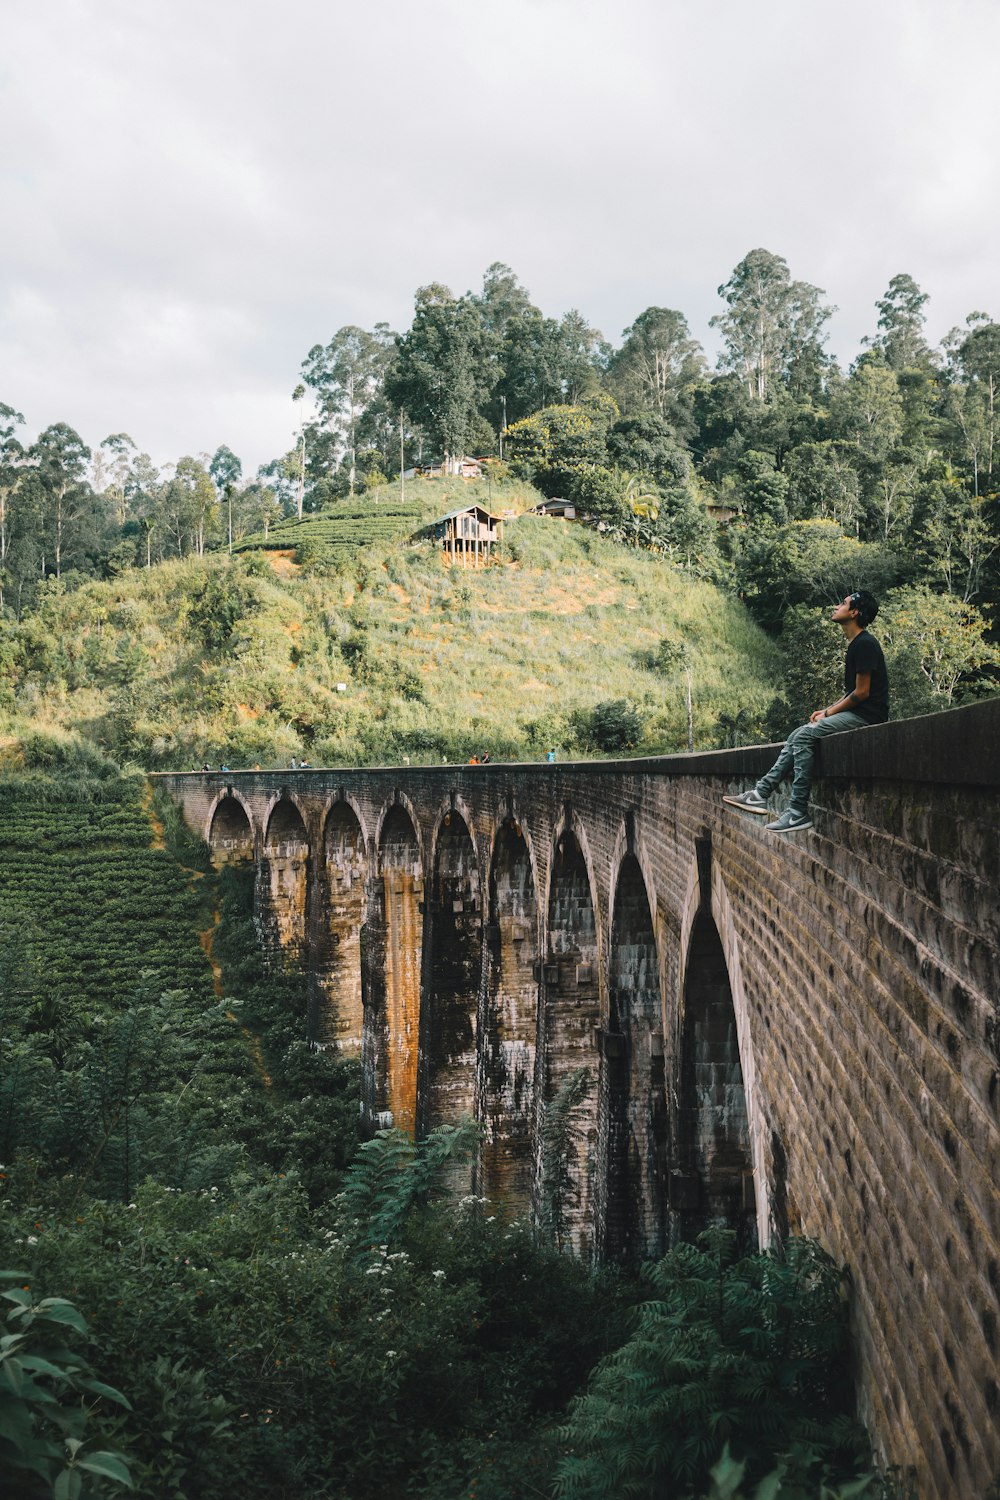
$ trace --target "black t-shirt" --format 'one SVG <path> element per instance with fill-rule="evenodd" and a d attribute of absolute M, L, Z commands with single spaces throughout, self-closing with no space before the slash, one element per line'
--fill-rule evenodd
<path fill-rule="evenodd" d="M 854 691 L 858 672 L 871 674 L 870 696 L 864 701 L 855 703 L 850 710 L 871 724 L 886 722 L 889 717 L 889 700 L 887 671 L 883 653 L 878 641 L 864 629 L 850 643 L 846 652 L 844 681 L 845 695 Z"/>

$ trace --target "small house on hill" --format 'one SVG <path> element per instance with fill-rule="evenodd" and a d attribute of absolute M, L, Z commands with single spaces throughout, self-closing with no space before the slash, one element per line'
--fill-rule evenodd
<path fill-rule="evenodd" d="M 726 525 L 736 517 L 739 513 L 735 507 L 730 505 L 709 503 L 704 506 L 707 515 L 719 525 Z"/>
<path fill-rule="evenodd" d="M 569 520 L 576 518 L 576 508 L 573 502 L 557 497 L 552 497 L 531 508 L 530 514 L 551 516 Z"/>
<path fill-rule="evenodd" d="M 472 457 L 464 456 L 460 458 L 451 458 L 443 462 L 430 462 L 418 465 L 404 472 L 404 478 L 437 478 L 449 476 L 467 479 L 477 479 L 482 477 L 483 471 L 482 465 L 485 460 Z"/>
<path fill-rule="evenodd" d="M 454 511 L 421 530 L 418 535 L 440 538 L 447 559 L 455 566 L 460 562 L 463 567 L 476 567 L 490 563 L 493 548 L 501 538 L 503 521 L 477 503 Z"/>

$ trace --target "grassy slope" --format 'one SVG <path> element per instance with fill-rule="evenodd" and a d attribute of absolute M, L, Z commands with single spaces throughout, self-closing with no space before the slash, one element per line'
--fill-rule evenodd
<path fill-rule="evenodd" d="M 502 563 L 486 571 L 449 569 L 434 543 L 391 543 L 299 570 L 290 557 L 270 552 L 251 577 L 252 561 L 215 556 L 172 563 L 52 596 L 13 636 L 13 667 L 0 674 L 0 736 L 11 742 L 34 732 L 82 737 L 116 758 L 164 769 L 225 760 L 231 765 L 278 764 L 305 753 L 314 764 L 457 758 L 487 747 L 495 759 L 536 757 L 552 742 L 568 754 L 587 752 L 587 741 L 574 728 L 570 715 L 607 699 L 628 698 L 641 707 L 647 727 L 641 750 L 666 751 L 687 748 L 683 675 L 663 676 L 649 666 L 649 653 L 664 636 L 684 643 L 691 654 L 696 747 L 718 743 L 718 715 L 746 708 L 758 718 L 774 692 L 775 650 L 737 602 L 651 555 L 614 546 L 581 526 L 524 516 L 507 524 Z M 224 648 L 209 649 L 190 616 L 193 601 L 208 579 L 233 571 L 252 603 Z M 486 499 L 485 487 L 424 483 L 410 495 L 431 516 L 463 500 Z M 523 487 L 499 497 L 494 486 L 493 509 L 519 509 L 533 498 Z"/>

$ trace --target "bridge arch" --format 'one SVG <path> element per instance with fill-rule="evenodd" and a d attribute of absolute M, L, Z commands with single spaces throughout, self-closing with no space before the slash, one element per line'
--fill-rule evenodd
<path fill-rule="evenodd" d="M 327 809 L 322 829 L 315 953 L 313 963 L 313 994 L 315 1009 L 310 1032 L 320 1044 L 336 1044 L 343 1052 L 358 1056 L 362 1047 L 363 1017 L 361 949 L 367 902 L 368 857 L 364 832 L 358 809 L 347 798 L 338 798 Z"/>
<path fill-rule="evenodd" d="M 423 936 L 424 874 L 421 843 L 407 800 L 400 796 L 385 806 L 377 822 L 376 867 L 370 885 L 369 913 L 362 959 L 364 1010 L 362 1055 L 364 1083 L 362 1105 L 366 1118 L 392 1124 L 412 1134 L 416 1131 L 421 979 Z"/>
<path fill-rule="evenodd" d="M 396 788 L 384 801 L 377 812 L 372 839 L 372 846 L 377 850 L 381 850 L 386 822 L 398 808 L 405 812 L 417 841 L 421 861 L 423 865 L 424 845 L 421 818 L 416 804 L 412 798 L 400 788 Z"/>
<path fill-rule="evenodd" d="M 485 1129 L 482 1163 L 482 1188 L 491 1201 L 504 1203 L 514 1212 L 527 1212 L 531 1204 L 534 1161 L 533 1125 L 539 982 L 539 914 L 536 871 L 526 832 L 512 812 L 494 830 L 489 867 L 484 954 L 484 987 L 478 1065 L 478 1115 Z"/>
<path fill-rule="evenodd" d="M 476 859 L 477 871 L 482 868 L 480 843 L 476 833 L 476 821 L 475 814 L 463 797 L 453 791 L 447 797 L 439 802 L 431 821 L 431 831 L 429 865 L 432 870 L 436 864 L 438 843 L 441 838 L 452 826 L 451 820 L 456 815 L 461 819 L 469 836 Z"/>
<path fill-rule="evenodd" d="M 421 1020 L 421 1061 L 419 1126 L 421 1133 L 475 1112 L 476 1096 L 477 1013 L 482 969 L 482 911 L 478 851 L 468 822 L 452 801 L 441 812 L 432 834 L 431 897 L 425 935 L 428 951 L 425 969 L 427 976 Z"/>
<path fill-rule="evenodd" d="M 585 833 L 567 812 L 556 827 L 550 860 L 546 908 L 546 956 L 542 966 L 543 1066 L 540 1106 L 543 1114 L 556 1121 L 564 1114 L 573 1091 L 587 1090 L 573 1109 L 569 1127 L 558 1146 L 551 1130 L 543 1143 L 539 1211 L 551 1224 L 556 1240 L 583 1255 L 594 1255 L 593 1213 L 595 1163 L 598 1149 L 598 1037 L 601 1023 L 600 947 L 596 888 L 585 844 Z"/>
<path fill-rule="evenodd" d="M 653 863 L 649 856 L 641 824 L 634 811 L 630 810 L 620 821 L 611 856 L 609 871 L 609 890 L 612 894 L 617 890 L 621 867 L 624 861 L 630 856 L 637 860 L 645 889 L 652 920 L 654 924 L 658 901 L 656 877 Z"/>
<path fill-rule="evenodd" d="M 630 834 L 626 852 L 618 867 L 613 895 L 609 951 L 608 1024 L 603 1033 L 602 1100 L 606 1114 L 604 1173 L 604 1253 L 607 1257 L 634 1262 L 662 1252 L 664 1242 L 666 1102 L 659 957 L 647 884 Z"/>
<path fill-rule="evenodd" d="M 783 1236 L 788 1229 L 777 1221 L 776 1198 L 784 1193 L 783 1164 L 774 1158 L 781 1153 L 780 1141 L 770 1132 L 763 1104 L 753 1037 L 751 1010 L 745 992 L 738 931 L 729 891 L 718 865 L 713 861 L 712 874 L 712 912 L 724 953 L 736 1023 L 738 1047 L 749 1133 L 758 1242 L 761 1248 L 767 1247 L 774 1238 Z"/>
<path fill-rule="evenodd" d="M 264 948 L 273 964 L 302 964 L 307 958 L 307 903 L 310 875 L 311 854 L 305 818 L 297 800 L 283 791 L 271 803 L 267 811 L 257 883 L 257 912 Z"/>
<path fill-rule="evenodd" d="M 207 819 L 205 837 L 216 863 L 249 860 L 254 857 L 255 837 L 252 812 L 246 802 L 231 788 L 222 789 L 211 805 Z"/>
<path fill-rule="evenodd" d="M 371 857 L 372 837 L 366 827 L 366 820 L 363 807 L 359 799 L 344 789 L 340 789 L 335 797 L 325 804 L 321 817 L 325 840 L 327 826 L 334 811 L 339 808 L 349 810 L 357 825 L 361 843 L 361 854 L 367 864 Z"/>
<path fill-rule="evenodd" d="M 710 844 L 702 843 L 688 889 L 688 901 L 681 925 L 682 947 L 678 994 L 675 1074 L 679 1087 L 674 1118 L 670 1203 L 675 1233 L 688 1240 L 709 1224 L 721 1222 L 736 1230 L 745 1249 L 769 1242 L 766 1182 L 749 1017 L 742 985 L 736 933 L 727 891 L 711 856 Z"/>

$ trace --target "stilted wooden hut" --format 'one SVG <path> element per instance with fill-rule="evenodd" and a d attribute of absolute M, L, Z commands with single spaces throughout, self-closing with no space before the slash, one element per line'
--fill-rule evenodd
<path fill-rule="evenodd" d="M 493 548 L 501 541 L 503 521 L 478 504 L 474 504 L 453 511 L 423 530 L 420 534 L 434 536 L 441 540 L 446 559 L 453 565 L 468 567 L 485 566 L 491 561 Z"/>

